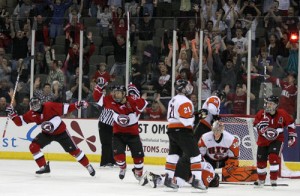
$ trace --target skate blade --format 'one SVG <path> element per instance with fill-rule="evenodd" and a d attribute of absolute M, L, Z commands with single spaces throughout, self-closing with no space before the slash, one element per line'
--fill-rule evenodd
<path fill-rule="evenodd" d="M 191 190 L 191 193 L 207 193 L 208 190 L 197 189 L 195 188 Z"/>
<path fill-rule="evenodd" d="M 46 173 L 42 174 L 35 174 L 36 177 L 51 177 L 51 174 L 49 173 Z"/>
<path fill-rule="evenodd" d="M 178 192 L 178 189 L 176 189 L 165 187 L 164 190 L 164 192 Z"/>

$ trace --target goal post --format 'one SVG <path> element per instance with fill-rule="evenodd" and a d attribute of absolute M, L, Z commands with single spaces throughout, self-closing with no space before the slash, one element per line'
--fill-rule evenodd
<path fill-rule="evenodd" d="M 239 160 L 240 166 L 256 166 L 257 145 L 256 144 L 258 134 L 253 128 L 254 116 L 248 115 L 221 114 L 221 122 L 224 122 L 225 130 L 234 135 L 239 139 L 240 149 L 240 156 Z M 286 165 L 282 153 L 281 157 L 281 161 L 280 168 L 279 177 L 285 178 L 300 179 L 300 171 L 294 171 L 289 169 Z"/>

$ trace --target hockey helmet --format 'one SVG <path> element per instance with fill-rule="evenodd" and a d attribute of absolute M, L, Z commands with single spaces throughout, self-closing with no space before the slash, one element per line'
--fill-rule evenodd
<path fill-rule="evenodd" d="M 276 111 L 278 107 L 279 101 L 279 100 L 278 96 L 272 95 L 270 96 L 265 99 L 266 103 L 265 106 L 265 110 L 267 113 L 274 114 Z"/>
<path fill-rule="evenodd" d="M 224 100 L 222 99 L 226 98 L 226 93 L 223 91 L 218 90 L 215 92 L 215 96 L 219 97 L 220 100 Z"/>
<path fill-rule="evenodd" d="M 115 102 L 119 103 L 122 102 L 122 101 L 124 98 L 126 94 L 126 87 L 123 85 L 115 85 L 113 88 L 113 94 L 112 96 Z"/>
<path fill-rule="evenodd" d="M 175 82 L 174 86 L 177 93 L 182 93 L 186 95 L 190 95 L 193 91 L 193 87 L 187 80 L 183 79 L 179 79 L 176 81 Z"/>
<path fill-rule="evenodd" d="M 33 111 L 39 111 L 40 110 L 42 106 L 42 102 L 41 102 L 40 98 L 36 97 L 32 97 L 30 100 L 30 106 Z"/>

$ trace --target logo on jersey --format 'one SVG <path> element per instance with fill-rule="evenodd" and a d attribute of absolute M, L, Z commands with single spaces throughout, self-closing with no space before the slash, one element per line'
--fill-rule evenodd
<path fill-rule="evenodd" d="M 50 121 L 46 121 L 42 123 L 41 126 L 42 130 L 45 132 L 49 133 L 53 133 L 54 131 L 54 127 L 53 123 L 50 122 Z"/>
<path fill-rule="evenodd" d="M 97 149 L 95 145 L 96 139 L 97 138 L 93 135 L 86 138 L 83 133 L 78 123 L 79 122 L 73 121 L 70 123 L 72 129 L 81 137 L 73 136 L 72 137 L 73 140 L 76 144 L 77 145 L 83 141 L 85 141 L 89 147 L 92 152 L 96 152 L 96 148 Z"/>
<path fill-rule="evenodd" d="M 277 129 L 271 128 L 268 127 L 268 129 L 267 127 L 264 133 L 264 137 L 269 140 L 272 141 L 274 140 L 278 137 L 279 133 L 275 130 Z"/>
<path fill-rule="evenodd" d="M 121 115 L 123 114 L 119 115 L 117 119 L 117 123 L 121 126 L 124 127 L 128 126 L 128 125 L 130 121 L 130 118 L 126 115 Z"/>

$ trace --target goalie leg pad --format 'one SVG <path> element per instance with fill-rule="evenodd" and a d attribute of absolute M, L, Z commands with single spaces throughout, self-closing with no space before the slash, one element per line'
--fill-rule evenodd
<path fill-rule="evenodd" d="M 247 166 L 243 167 L 223 167 L 222 170 L 222 181 L 227 182 L 249 182 L 256 181 L 258 178 L 257 171 L 255 166 Z"/>
<path fill-rule="evenodd" d="M 280 156 L 279 158 L 278 154 L 272 153 L 270 154 L 269 155 L 270 171 L 270 179 L 273 180 L 277 180 L 278 176 L 279 170 Z"/>

